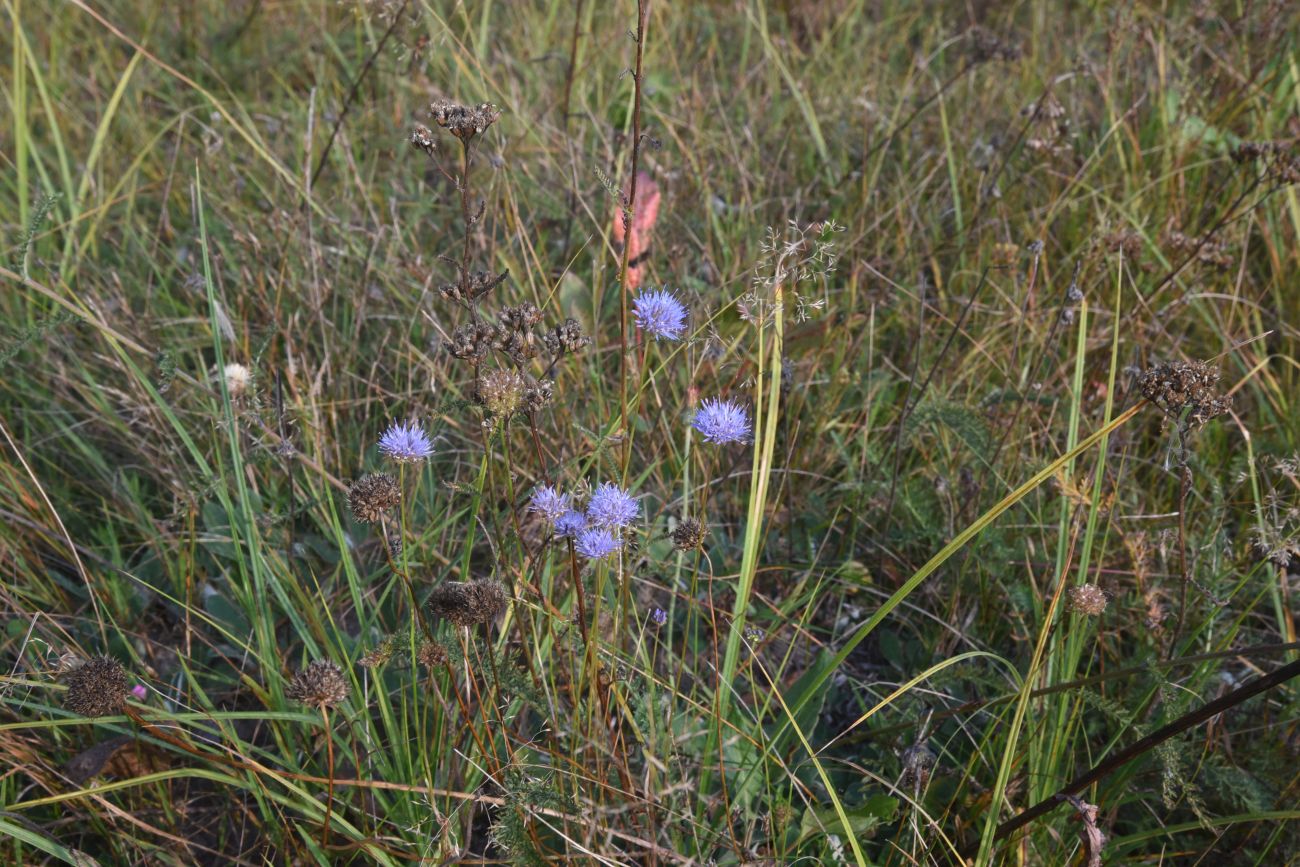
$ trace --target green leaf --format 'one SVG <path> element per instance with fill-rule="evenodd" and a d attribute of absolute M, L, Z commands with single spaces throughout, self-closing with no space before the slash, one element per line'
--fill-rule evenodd
<path fill-rule="evenodd" d="M 880 794 L 871 796 L 863 804 L 845 810 L 849 824 L 847 832 L 837 812 L 832 806 L 812 807 L 805 810 L 800 825 L 800 844 L 812 837 L 830 834 L 846 837 L 849 833 L 858 839 L 868 839 L 874 836 L 877 828 L 892 821 L 899 804 L 898 799 L 887 795 Z"/>

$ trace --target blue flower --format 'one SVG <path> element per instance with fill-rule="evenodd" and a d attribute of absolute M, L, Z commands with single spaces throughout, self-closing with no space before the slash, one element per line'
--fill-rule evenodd
<path fill-rule="evenodd" d="M 433 446 L 428 436 L 417 422 L 413 420 L 407 423 L 394 422 L 381 437 L 379 441 L 380 451 L 398 463 L 420 461 L 429 457 L 433 452 Z"/>
<path fill-rule="evenodd" d="M 571 510 L 570 496 L 560 492 L 553 486 L 543 485 L 536 488 L 531 497 L 529 507 L 530 511 L 538 513 L 553 522 L 557 520 L 567 512 Z"/>
<path fill-rule="evenodd" d="M 554 529 L 557 535 L 575 537 L 587 528 L 587 519 L 582 513 L 575 510 L 569 510 L 554 520 Z"/>
<path fill-rule="evenodd" d="M 751 434 L 751 423 L 746 409 L 737 402 L 717 399 L 704 399 L 691 425 L 701 433 L 706 442 L 721 444 L 747 441 Z"/>
<path fill-rule="evenodd" d="M 687 310 L 672 292 L 661 290 L 645 292 L 634 299 L 634 318 L 638 327 L 657 339 L 680 340 L 686 328 Z"/>
<path fill-rule="evenodd" d="M 661 627 L 667 623 L 667 612 L 660 608 L 657 607 L 652 610 L 651 618 L 656 625 Z"/>
<path fill-rule="evenodd" d="M 576 552 L 585 559 L 596 560 L 604 559 L 613 555 L 622 547 L 620 541 L 611 530 L 600 528 L 595 528 L 581 531 L 577 537 L 575 547 Z"/>
<path fill-rule="evenodd" d="M 591 496 L 587 510 L 587 519 L 592 526 L 601 528 L 614 529 L 625 527 L 635 521 L 639 513 L 639 505 L 636 499 L 620 487 L 612 483 L 607 482 L 600 485 Z"/>

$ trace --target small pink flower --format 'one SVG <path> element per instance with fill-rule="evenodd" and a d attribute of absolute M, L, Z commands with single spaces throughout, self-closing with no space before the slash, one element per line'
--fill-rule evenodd
<path fill-rule="evenodd" d="M 147 696 L 148 692 L 146 687 L 142 684 L 137 684 L 131 688 L 132 695 L 138 700 L 144 700 Z"/>

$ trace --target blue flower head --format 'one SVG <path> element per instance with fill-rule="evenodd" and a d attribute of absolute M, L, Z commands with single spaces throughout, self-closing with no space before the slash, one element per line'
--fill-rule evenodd
<path fill-rule="evenodd" d="M 655 290 L 640 294 L 633 301 L 635 323 L 643 330 L 657 339 L 680 340 L 686 330 L 687 310 L 672 292 L 661 290 Z"/>
<path fill-rule="evenodd" d="M 635 521 L 639 514 L 639 505 L 636 498 L 615 484 L 607 482 L 602 484 L 592 493 L 587 510 L 587 520 L 594 527 L 610 529 L 618 529 L 629 525 Z"/>
<path fill-rule="evenodd" d="M 660 608 L 657 607 L 652 610 L 651 618 L 657 626 L 662 626 L 666 624 L 667 620 L 667 612 Z"/>
<path fill-rule="evenodd" d="M 576 540 L 575 549 L 580 556 L 590 560 L 597 560 L 604 559 L 613 555 L 620 549 L 621 545 L 620 541 L 611 530 L 602 528 L 595 528 L 585 530 L 579 533 Z"/>
<path fill-rule="evenodd" d="M 530 498 L 529 510 L 543 515 L 548 520 L 554 522 L 571 509 L 570 495 L 559 492 L 556 487 L 547 485 L 537 487 Z"/>
<path fill-rule="evenodd" d="M 721 444 L 747 441 L 751 434 L 751 424 L 747 410 L 737 402 L 717 399 L 704 399 L 691 425 L 702 435 L 706 442 Z"/>
<path fill-rule="evenodd" d="M 428 458 L 434 452 L 431 441 L 418 422 L 413 420 L 406 423 L 394 422 L 381 437 L 379 441 L 380 452 L 399 463 L 420 461 Z"/>
<path fill-rule="evenodd" d="M 557 535 L 571 537 L 575 537 L 588 528 L 586 518 L 582 513 L 575 510 L 569 510 L 554 520 L 554 530 Z"/>

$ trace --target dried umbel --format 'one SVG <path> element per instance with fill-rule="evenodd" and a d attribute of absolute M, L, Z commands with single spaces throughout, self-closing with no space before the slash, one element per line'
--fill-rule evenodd
<path fill-rule="evenodd" d="M 549 354 L 556 357 L 577 352 L 590 344 L 591 340 L 584 332 L 580 324 L 574 318 L 568 318 L 552 331 L 543 336 L 543 342 Z"/>
<path fill-rule="evenodd" d="M 509 275 L 509 271 L 504 271 L 498 274 L 482 270 L 471 272 L 464 281 L 442 284 L 439 288 L 439 292 L 445 299 L 464 304 L 476 301 L 485 296 L 502 283 Z"/>
<path fill-rule="evenodd" d="M 554 391 L 554 381 L 549 379 L 536 380 L 531 377 L 526 377 L 526 383 L 523 395 L 524 408 L 531 412 L 539 411 L 552 400 Z"/>
<path fill-rule="evenodd" d="M 496 337 L 497 329 L 493 325 L 481 323 L 467 323 L 457 328 L 453 333 L 448 344 L 448 350 L 453 357 L 477 363 L 486 357 L 491 350 Z"/>
<path fill-rule="evenodd" d="M 1185 431 L 1195 430 L 1217 416 L 1227 413 L 1231 407 L 1231 397 L 1217 394 L 1215 387 L 1220 377 L 1219 371 L 1202 361 L 1164 363 L 1151 368 L 1142 375 L 1139 384 L 1142 395 Z"/>
<path fill-rule="evenodd" d="M 476 383 L 475 400 L 495 416 L 505 418 L 514 414 L 520 407 L 523 400 L 526 383 L 522 374 L 512 370 L 496 369 L 484 373 Z"/>
<path fill-rule="evenodd" d="M 115 659 L 101 655 L 92 659 L 64 674 L 61 679 L 68 686 L 63 702 L 67 709 L 81 716 L 92 718 L 113 715 L 120 711 L 125 703 L 129 688 L 127 676 L 121 664 Z"/>
<path fill-rule="evenodd" d="M 285 692 L 290 699 L 315 707 L 331 707 L 345 701 L 350 693 L 350 685 L 339 666 L 329 660 L 315 660 L 293 676 Z"/>
<path fill-rule="evenodd" d="M 446 582 L 437 587 L 430 597 L 429 608 L 433 613 L 450 621 L 457 626 L 468 627 L 493 621 L 504 609 L 507 602 L 505 591 L 498 582 L 490 580 L 479 580 L 468 583 L 458 582 Z"/>
<path fill-rule="evenodd" d="M 501 112 L 494 104 L 482 103 L 474 107 L 470 107 L 447 101 L 440 100 L 429 104 L 429 116 L 437 125 L 445 129 L 466 144 L 479 135 L 499 119 Z"/>
<path fill-rule="evenodd" d="M 670 534 L 675 548 L 681 551 L 698 550 L 702 547 L 707 535 L 707 527 L 697 519 L 686 519 L 677 525 Z"/>
<path fill-rule="evenodd" d="M 424 152 L 431 157 L 436 149 L 436 139 L 434 136 L 433 131 L 423 124 L 416 124 L 410 136 L 410 141 L 413 147 Z"/>
<path fill-rule="evenodd" d="M 1067 592 L 1067 603 L 1070 610 L 1088 616 L 1099 616 L 1106 611 L 1109 599 L 1106 593 L 1098 586 L 1091 584 L 1085 584 L 1070 587 Z"/>
<path fill-rule="evenodd" d="M 350 487 L 348 494 L 348 502 L 350 510 L 357 521 L 364 524 L 375 523 L 399 504 L 401 499 L 401 491 L 397 482 L 391 475 L 384 473 L 377 473 L 364 476 Z"/>

